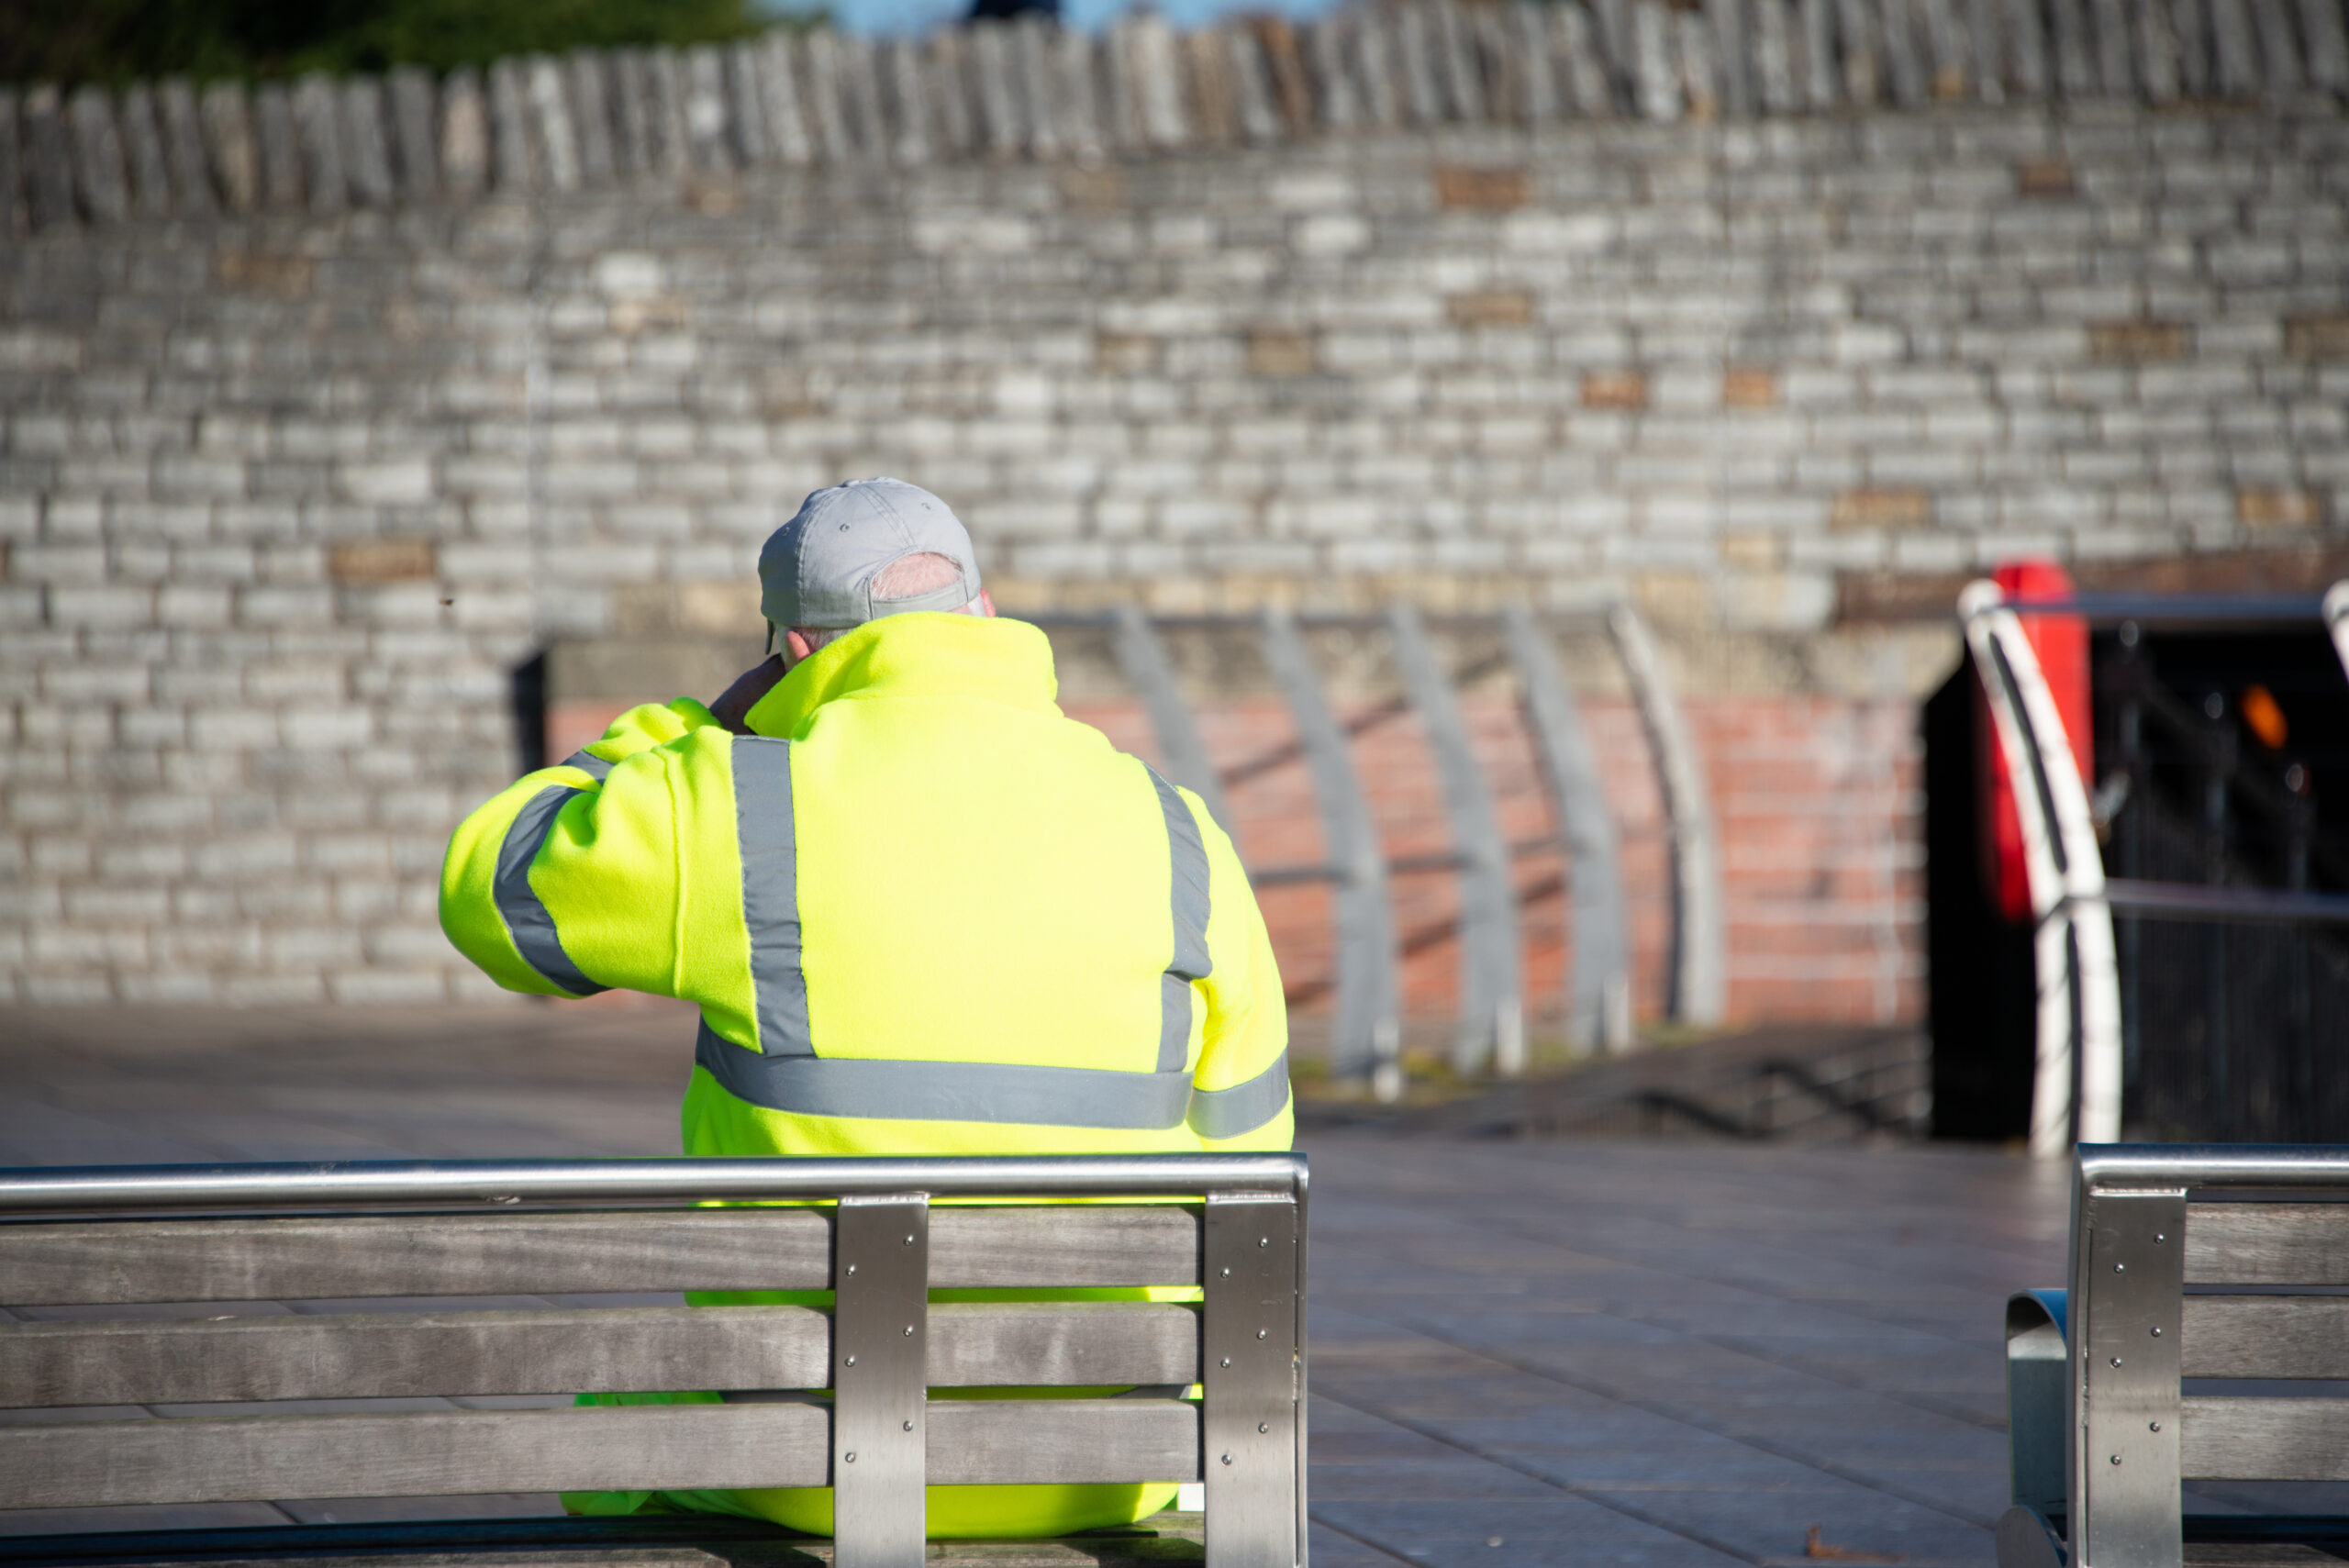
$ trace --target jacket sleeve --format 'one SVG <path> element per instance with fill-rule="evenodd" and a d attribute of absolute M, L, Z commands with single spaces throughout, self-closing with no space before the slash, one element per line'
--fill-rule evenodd
<path fill-rule="evenodd" d="M 442 871 L 439 908 L 443 929 L 459 951 L 507 989 L 574 998 L 618 987 L 676 995 L 678 913 L 684 892 L 675 774 L 684 749 L 731 740 L 698 702 L 639 706 L 619 717 L 602 738 L 560 764 L 528 774 L 470 815 L 452 836 Z"/>
<path fill-rule="evenodd" d="M 1198 826 L 1209 866 L 1208 975 L 1197 984 L 1208 1004 L 1200 1054 L 1194 1072 L 1190 1123 L 1208 1151 L 1286 1151 L 1293 1144 L 1294 1117 L 1289 1083 L 1285 993 L 1264 922 L 1237 851 L 1196 796 L 1186 790 L 1180 792 Z"/>

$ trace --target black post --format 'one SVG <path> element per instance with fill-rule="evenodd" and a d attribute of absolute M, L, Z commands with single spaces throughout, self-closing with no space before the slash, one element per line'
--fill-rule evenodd
<path fill-rule="evenodd" d="M 2211 1135 L 2219 1141 L 2232 1140 L 2235 1127 L 2230 1066 L 2229 929 L 2224 922 L 2212 921 L 2206 924 L 2205 1044 L 2208 1090 L 2214 1119 Z M 2226 698 L 2217 691 L 2207 695 L 2202 707 L 2207 720 L 2203 750 L 2203 852 L 2205 883 L 2216 886 L 2227 882 L 2230 828 L 2230 783 L 2236 765 L 2236 737 L 2226 718 Z"/>
<path fill-rule="evenodd" d="M 2139 627 L 2132 620 L 2119 628 L 2120 654 L 2116 671 L 2120 699 L 2117 718 L 2119 750 L 2128 791 L 2112 828 L 2117 859 L 2123 878 L 2146 878 L 2145 821 L 2151 807 L 2151 765 L 2145 744 L 2142 692 L 2151 674 Z M 2143 922 L 2122 915 L 2115 920 L 2118 964 L 2122 989 L 2123 1088 L 2124 1110 L 2130 1106 L 2132 1091 L 2142 1090 L 2144 1047 L 2143 1008 Z"/>
<path fill-rule="evenodd" d="M 547 706 L 546 654 L 540 651 L 510 672 L 509 689 L 518 773 L 527 773 L 547 767 Z"/>
<path fill-rule="evenodd" d="M 2288 1055 L 2283 1080 L 2290 1086 L 2290 1108 L 2282 1119 L 2290 1127 L 2288 1135 L 2300 1141 L 2320 1141 L 2326 1137 L 2316 1092 L 2316 1040 L 2311 991 L 2311 927 L 2297 922 L 2279 932 L 2285 944 L 2287 1025 L 2282 1047 Z M 2290 794 L 2286 824 L 2285 884 L 2293 891 L 2305 891 L 2310 885 L 2310 844 L 2315 827 L 2316 813 L 2307 768 L 2296 762 L 2287 769 L 2284 782 Z"/>

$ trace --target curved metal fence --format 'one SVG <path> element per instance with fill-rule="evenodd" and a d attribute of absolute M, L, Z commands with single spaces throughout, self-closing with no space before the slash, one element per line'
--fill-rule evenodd
<path fill-rule="evenodd" d="M 1366 1080 L 1381 1099 L 1402 1090 L 1400 953 L 1389 881 L 1397 873 L 1450 873 L 1459 883 L 1461 973 L 1452 1061 L 1455 1072 L 1516 1074 L 1526 1066 L 1526 995 L 1516 860 L 1565 851 L 1574 937 L 1563 1006 L 1571 1049 L 1620 1052 L 1631 1046 L 1631 945 L 1617 828 L 1572 691 L 1559 668 L 1550 621 L 1520 606 L 1497 616 L 1431 617 L 1400 603 L 1375 616 L 1147 617 L 1130 607 L 1106 617 L 1038 616 L 1045 626 L 1105 628 L 1119 669 L 1152 723 L 1163 771 L 1197 794 L 1228 831 L 1233 825 L 1228 787 L 1268 765 L 1262 760 L 1227 773 L 1208 754 L 1161 634 L 1164 628 L 1209 628 L 1250 639 L 1287 711 L 1295 738 L 1275 762 L 1302 762 L 1311 780 L 1323 857 L 1314 863 L 1249 865 L 1258 887 L 1321 883 L 1331 888 L 1336 973 L 1330 1065 L 1335 1075 Z M 1640 714 L 1668 819 L 1673 885 L 1667 1013 L 1675 1021 L 1707 1027 L 1721 1021 L 1725 971 L 1720 854 L 1702 766 L 1653 639 L 1635 612 L 1618 603 L 1574 618 L 1605 627 Z M 1451 846 L 1440 854 L 1388 858 L 1349 742 L 1406 714 L 1417 716 L 1432 753 Z M 1527 733 L 1545 779 L 1553 831 L 1515 843 L 1504 837 L 1491 788 L 1457 703 L 1458 686 L 1506 668 L 1513 677 Z M 1304 633 L 1340 626 L 1381 639 L 1403 691 L 1401 697 L 1343 719 L 1331 703 Z M 1431 632 L 1497 635 L 1501 653 L 1464 672 L 1444 667 Z"/>

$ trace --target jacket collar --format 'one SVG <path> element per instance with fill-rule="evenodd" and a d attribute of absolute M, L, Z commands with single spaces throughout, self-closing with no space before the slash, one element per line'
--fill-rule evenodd
<path fill-rule="evenodd" d="M 756 734 L 774 738 L 796 738 L 820 706 L 835 701 L 863 698 L 952 697 L 985 700 L 1058 716 L 1056 679 L 1050 642 L 1039 628 L 1024 621 L 952 613 L 904 613 L 870 621 L 825 646 L 792 668 L 746 716 L 747 726 Z"/>

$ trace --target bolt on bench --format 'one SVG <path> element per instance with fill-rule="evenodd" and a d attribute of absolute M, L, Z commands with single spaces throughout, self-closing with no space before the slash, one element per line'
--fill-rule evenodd
<path fill-rule="evenodd" d="M 2349 1404 L 2336 1381 L 2349 1377 L 2349 1147 L 2082 1145 L 2076 1157 L 2069 1291 L 2034 1290 L 2009 1298 L 2007 1334 L 2013 1504 L 1996 1532 L 1999 1568 L 2177 1568 L 2185 1562 L 2314 1562 L 2349 1554 L 2349 1517 L 2300 1513 L 2185 1514 L 2185 1482 L 2349 1482 Z"/>
<path fill-rule="evenodd" d="M 0 1508 L 39 1508 L 342 1496 L 795 1486 L 835 1487 L 838 1568 L 907 1568 L 924 1560 L 924 1485 L 1204 1481 L 1208 1568 L 1299 1568 L 1305 1559 L 1303 1299 L 1307 1166 L 1301 1154 L 1008 1158 L 727 1159 L 83 1168 L 0 1172 L 0 1306 L 39 1307 L 714 1291 L 834 1290 L 836 1312 L 799 1307 L 609 1307 L 0 1323 L 0 1408 L 715 1389 L 754 1395 L 714 1404 L 247 1415 L 0 1426 Z M 1204 1302 L 928 1303 L 930 1288 L 1199 1285 Z M 1120 1385 L 1142 1396 L 930 1400 L 929 1387 Z M 233 1543 L 178 1531 L 172 1553 L 265 1553 L 247 1529 Z M 568 1520 L 573 1543 L 643 1535 L 645 1520 Z M 21 1539 L 0 1546 L 18 1560 L 45 1547 Z M 1154 1396 L 1198 1383 L 1204 1402 Z M 481 1541 L 518 1539 L 507 1520 Z"/>

